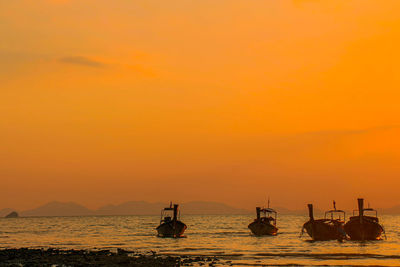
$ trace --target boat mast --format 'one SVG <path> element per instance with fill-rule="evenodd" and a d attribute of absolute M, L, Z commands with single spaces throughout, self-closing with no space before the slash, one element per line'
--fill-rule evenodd
<path fill-rule="evenodd" d="M 334 199 L 333 201 L 334 211 L 336 211 L 336 203 Z M 331 213 L 331 218 L 333 221 L 333 213 Z M 339 218 L 340 220 L 340 217 Z"/>
<path fill-rule="evenodd" d="M 310 221 L 314 221 L 313 210 L 313 204 L 309 204 L 307 205 L 308 207 L 309 213 Z"/>
<path fill-rule="evenodd" d="M 363 207 L 363 199 L 361 198 L 358 199 L 358 203 L 359 213 L 360 223 L 362 223 L 364 210 Z"/>
<path fill-rule="evenodd" d="M 174 204 L 174 206 L 173 210 L 174 208 L 173 213 L 173 219 L 176 223 L 177 220 L 178 210 L 178 204 Z"/>
<path fill-rule="evenodd" d="M 359 219 L 361 230 L 361 239 L 364 240 L 364 232 L 363 219 L 363 215 L 364 211 L 363 206 L 364 203 L 363 202 L 364 199 L 360 198 L 358 200 L 359 215 Z"/>
<path fill-rule="evenodd" d="M 314 240 L 315 226 L 314 221 L 313 208 L 313 204 L 308 204 L 307 207 L 308 205 L 309 214 L 311 225 L 311 230 L 312 228 L 311 235 L 311 236 Z"/>
<path fill-rule="evenodd" d="M 260 209 L 260 207 L 256 207 L 257 220 L 261 219 L 260 218 L 261 207 Z"/>

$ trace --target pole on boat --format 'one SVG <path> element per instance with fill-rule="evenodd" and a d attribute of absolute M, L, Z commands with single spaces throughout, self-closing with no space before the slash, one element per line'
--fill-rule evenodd
<path fill-rule="evenodd" d="M 363 206 L 364 202 L 363 204 L 364 199 L 360 198 L 358 200 L 358 205 L 359 213 L 360 223 L 362 223 L 364 208 L 363 210 Z"/>
<path fill-rule="evenodd" d="M 173 216 L 173 220 L 176 221 L 177 221 L 178 208 L 178 204 L 174 204 Z"/>
<path fill-rule="evenodd" d="M 308 205 L 309 214 L 311 225 L 311 235 L 312 239 L 314 239 L 315 227 L 314 221 L 313 208 L 313 204 L 308 204 L 307 207 Z"/>
<path fill-rule="evenodd" d="M 260 218 L 261 207 L 260 209 L 260 207 L 256 207 L 257 220 L 261 219 Z"/>
<path fill-rule="evenodd" d="M 174 237 L 176 237 L 176 226 L 178 211 L 178 204 L 174 204 L 173 217 L 173 223 L 174 233 Z"/>
<path fill-rule="evenodd" d="M 308 207 L 309 213 L 310 221 L 314 221 L 313 210 L 313 204 L 309 204 L 307 205 Z"/>
<path fill-rule="evenodd" d="M 358 198 L 358 202 L 359 216 L 360 227 L 361 229 L 360 228 L 361 234 L 361 239 L 364 240 L 364 232 L 363 221 L 363 217 L 364 211 L 363 206 L 364 202 L 363 204 L 364 199 L 362 198 Z"/>

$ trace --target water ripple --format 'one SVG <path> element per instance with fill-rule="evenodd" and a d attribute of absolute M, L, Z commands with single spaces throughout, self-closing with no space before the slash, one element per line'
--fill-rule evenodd
<path fill-rule="evenodd" d="M 400 266 L 400 250 L 400 216 L 382 216 L 381 220 L 386 224 L 387 240 L 376 242 L 353 242 L 347 241 L 340 243 L 336 241 L 316 242 L 308 242 L 308 237 L 299 238 L 301 226 L 307 218 L 303 216 L 296 216 L 282 215 L 278 221 L 279 233 L 276 237 L 254 237 L 246 226 L 253 220 L 253 216 L 182 216 L 182 220 L 188 225 L 185 238 L 179 239 L 157 238 L 155 228 L 159 221 L 159 216 L 104 216 L 82 217 L 49 217 L 19 218 L 15 220 L 0 219 L 0 236 L 2 248 L 16 248 L 20 247 L 43 248 L 53 247 L 65 249 L 115 249 L 120 248 L 144 252 L 152 250 L 163 254 L 178 255 L 186 255 L 218 257 L 230 264 L 248 266 L 355 266 Z"/>

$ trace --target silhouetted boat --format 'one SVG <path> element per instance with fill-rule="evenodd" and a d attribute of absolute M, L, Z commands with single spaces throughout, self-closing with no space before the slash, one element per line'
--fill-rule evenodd
<path fill-rule="evenodd" d="M 158 236 L 163 237 L 182 237 L 184 232 L 187 228 L 187 226 L 182 222 L 179 219 L 178 204 L 174 204 L 172 208 L 172 204 L 171 202 L 170 207 L 166 208 L 165 208 L 161 211 L 161 215 L 160 224 L 156 229 L 158 233 Z"/>
<path fill-rule="evenodd" d="M 342 240 L 346 238 L 346 234 L 344 230 L 345 212 L 342 210 L 337 210 L 334 201 L 334 209 L 329 211 L 325 212 L 325 219 L 319 219 L 315 220 L 313 213 L 313 205 L 308 203 L 309 215 L 310 219 L 303 225 L 302 232 L 303 234 L 304 228 L 308 234 L 312 239 L 316 241 L 335 240 Z"/>
<path fill-rule="evenodd" d="M 276 235 L 278 230 L 277 226 L 276 228 L 277 213 L 276 211 L 270 208 L 264 208 L 256 207 L 256 212 L 257 216 L 255 220 L 247 226 L 252 232 L 253 234 L 258 236 L 265 235 Z"/>
<path fill-rule="evenodd" d="M 384 231 L 383 227 L 379 224 L 379 220 L 377 216 L 377 211 L 371 208 L 364 208 L 364 200 L 360 198 L 358 200 L 358 215 L 354 216 L 354 210 L 353 212 L 353 216 L 349 218 L 351 219 L 345 224 L 344 228 L 346 232 L 349 236 L 351 240 L 375 240 L 379 239 Z M 376 214 L 370 216 L 366 216 L 364 212 L 372 212 Z"/>

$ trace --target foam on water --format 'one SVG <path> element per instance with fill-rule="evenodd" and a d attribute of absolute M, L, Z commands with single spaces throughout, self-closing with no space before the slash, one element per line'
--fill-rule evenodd
<path fill-rule="evenodd" d="M 278 222 L 279 232 L 277 236 L 256 237 L 250 234 L 247 225 L 253 220 L 252 216 L 237 215 L 225 216 L 182 216 L 182 220 L 187 224 L 186 238 L 172 239 L 156 237 L 155 228 L 158 224 L 159 216 L 103 216 L 81 217 L 48 217 L 0 219 L 0 248 L 17 248 L 21 247 L 42 248 L 54 247 L 68 249 L 114 249 L 121 248 L 146 252 L 152 250 L 160 253 L 174 255 L 215 256 L 238 265 L 302 265 L 383 266 L 400 266 L 400 216 L 382 216 L 381 220 L 386 227 L 387 240 L 363 242 L 343 241 L 308 242 L 308 237 L 299 238 L 302 224 L 307 220 L 306 216 L 281 215 Z"/>

